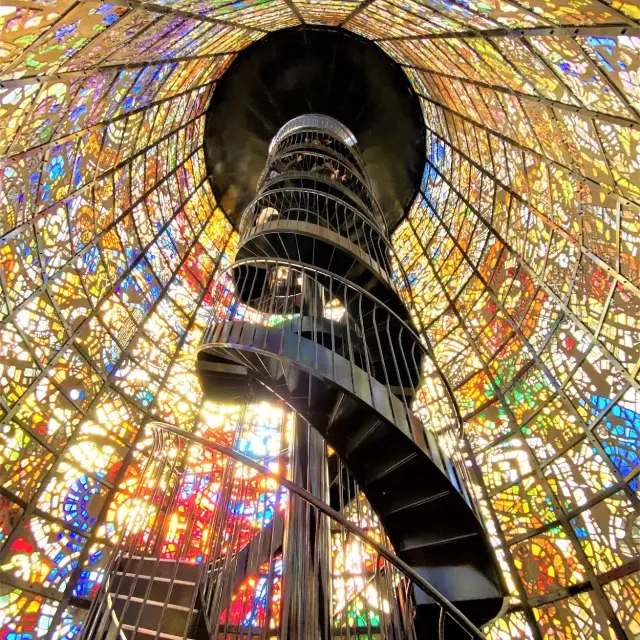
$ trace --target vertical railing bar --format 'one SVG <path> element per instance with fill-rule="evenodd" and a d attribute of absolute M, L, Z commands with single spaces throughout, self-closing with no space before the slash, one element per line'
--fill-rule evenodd
<path fill-rule="evenodd" d="M 400 346 L 400 352 L 405 368 L 406 375 L 412 394 L 412 398 L 416 398 L 417 388 L 407 358 L 403 345 L 404 343 L 402 339 L 405 334 L 405 330 L 403 326 L 399 324 L 398 339 L 398 343 Z M 405 403 L 407 414 L 410 412 L 410 402 L 407 400 L 403 390 L 403 396 Z M 415 373 L 416 371 L 416 381 L 419 384 L 421 373 L 420 369 L 416 364 Z M 413 355 L 416 345 L 412 340 L 411 353 Z M 410 418 L 408 414 L 406 418 Z"/>
<path fill-rule="evenodd" d="M 346 500 L 345 508 L 343 508 L 343 516 L 348 517 L 346 513 L 344 513 L 345 509 L 350 509 L 353 498 L 351 494 L 351 475 L 345 464 L 342 468 L 345 474 L 347 499 Z M 354 626 L 354 630 L 357 639 L 357 629 L 358 625 L 357 620 L 358 613 L 356 604 L 358 595 L 360 591 L 358 587 L 358 577 L 354 575 L 354 594 L 353 598 L 354 616 L 355 623 Z M 357 548 L 364 549 L 359 540 L 355 539 L 352 534 L 347 533 L 347 539 L 352 541 L 352 544 Z M 347 617 L 347 635 L 349 639 L 351 636 L 351 630 Z M 363 584 L 365 583 L 364 576 L 363 577 Z M 346 562 L 345 564 L 345 573 L 346 571 Z M 347 605 L 350 603 L 347 599 Z"/>
<path fill-rule="evenodd" d="M 380 338 L 379 334 L 378 325 L 376 321 L 376 314 L 378 306 L 375 302 L 373 306 L 372 319 L 372 323 L 373 329 L 378 347 L 380 359 L 382 366 L 384 377 L 384 379 L 390 399 L 392 394 L 390 386 L 389 379 L 385 362 Z M 391 399 L 390 402 L 390 410 L 393 411 L 391 404 Z"/>
<path fill-rule="evenodd" d="M 104 573 L 105 577 L 102 583 L 89 612 L 87 620 L 89 624 L 86 628 L 88 633 L 91 638 L 97 624 L 102 627 L 100 621 L 104 618 L 109 618 L 110 608 L 107 604 L 103 608 L 102 603 L 106 603 L 109 594 L 108 590 L 109 578 L 113 571 L 119 561 L 120 550 L 128 536 L 130 536 L 130 529 L 132 522 L 136 515 L 135 510 L 131 509 L 127 514 L 123 527 L 122 532 L 115 545 Z M 162 438 L 154 430 L 153 437 L 153 445 L 152 450 L 146 458 L 143 470 L 140 477 L 145 478 L 148 469 L 157 452 L 161 447 Z M 136 488 L 136 495 L 142 491 L 144 485 L 141 481 Z"/>
<path fill-rule="evenodd" d="M 144 556 L 141 555 L 138 561 L 138 568 L 136 572 L 122 611 L 118 615 L 118 624 L 116 632 L 119 635 L 123 626 L 125 617 L 131 601 L 132 595 L 136 587 L 139 574 L 142 569 Z M 124 578 L 129 572 L 130 564 L 134 556 L 133 550 L 129 555 L 125 568 L 122 572 Z M 162 479 L 162 472 L 161 470 L 156 485 L 154 488 L 151 503 L 152 505 L 155 501 L 155 496 Z M 123 581 L 120 581 L 118 588 L 114 594 L 114 607 L 119 595 L 120 587 Z M 172 464 L 170 475 L 172 473 L 179 456 L 176 456 Z M 171 450 L 167 448 L 166 452 L 167 460 Z M 142 526 L 138 535 L 138 540 L 143 531 Z"/>
<path fill-rule="evenodd" d="M 227 576 L 231 575 L 232 571 L 231 566 L 237 572 L 237 552 L 233 554 L 232 550 L 237 546 L 237 542 L 241 531 L 241 518 L 236 517 L 233 523 L 233 528 L 227 548 L 224 565 L 221 574 Z M 222 590 L 224 594 L 220 601 L 226 603 L 226 607 L 220 607 L 212 626 L 217 630 L 219 629 L 221 615 L 225 610 L 227 614 L 222 635 L 223 638 L 227 636 L 231 613 L 231 604 L 233 600 L 233 581 L 229 580 L 224 581 Z M 245 502 L 249 484 L 246 478 L 246 473 L 247 467 L 243 464 L 239 465 L 241 489 L 236 503 L 242 504 Z"/>
<path fill-rule="evenodd" d="M 256 284 L 256 280 L 259 272 L 256 267 L 253 277 L 251 281 L 251 285 L 248 298 L 245 304 L 245 311 L 243 319 L 241 321 L 240 335 L 244 334 L 247 324 L 249 327 L 253 324 L 249 316 L 250 309 L 250 305 L 253 298 L 253 294 L 254 288 Z M 247 280 L 250 272 L 248 267 L 247 270 Z"/>
<path fill-rule="evenodd" d="M 272 593 L 276 562 L 274 545 L 275 539 L 275 519 L 279 517 L 278 510 L 281 498 L 282 486 L 278 483 L 275 494 L 274 517 L 270 535 L 269 552 L 270 563 L 267 575 L 265 623 L 261 635 L 261 640 L 265 640 L 270 627 L 272 612 Z M 280 436 L 281 450 L 284 443 L 284 438 L 288 416 L 285 404 L 281 402 L 282 418 L 280 425 Z M 282 451 L 277 458 L 279 470 L 283 465 Z M 284 532 L 284 513 L 283 516 L 282 514 Z M 280 580 L 283 580 L 281 575 Z"/>
<path fill-rule="evenodd" d="M 323 567 L 324 571 L 323 594 L 324 625 L 323 632 L 323 640 L 331 640 L 332 602 L 332 557 L 330 545 L 330 522 L 326 515 L 318 510 L 318 516 L 321 520 L 322 524 L 322 543 L 321 550 L 326 561 Z M 329 467 L 328 463 L 329 457 L 328 444 L 323 440 L 323 456 L 326 463 L 323 469 L 323 483 L 322 487 L 323 499 L 330 499 Z"/>
<path fill-rule="evenodd" d="M 168 503 L 163 516 L 156 538 L 151 546 L 147 551 L 147 558 L 154 558 L 154 553 L 158 554 L 158 547 L 162 545 L 163 537 L 166 533 L 165 524 L 167 519 L 173 511 L 178 499 L 182 478 L 177 481 L 176 489 L 167 494 L 165 492 L 162 497 L 162 504 L 164 504 L 164 498 L 168 495 Z M 153 566 L 148 578 L 148 582 L 142 602 L 136 617 L 133 634 L 137 633 L 145 606 L 148 601 L 157 570 L 160 563 L 156 561 Z M 178 453 L 175 457 L 167 481 L 167 489 L 172 486 L 172 480 L 174 471 L 179 460 L 181 460 L 180 447 L 178 444 Z M 129 598 L 133 597 L 140 572 L 138 571 L 130 589 Z M 174 436 L 171 440 L 171 444 L 174 440 L 180 443 L 182 439 L 178 436 Z M 139 561 L 139 566 L 143 566 L 143 561 Z M 171 448 L 166 452 L 169 454 Z M 122 617 L 124 622 L 124 611 Z M 167 595 L 165 599 L 169 599 Z"/>
<path fill-rule="evenodd" d="M 403 377 L 400 370 L 398 359 L 396 355 L 390 328 L 390 320 L 391 316 L 387 312 L 386 317 L 386 332 L 388 340 L 394 367 L 398 378 L 398 384 L 403 401 L 403 404 L 406 408 L 407 404 L 406 397 L 404 391 L 404 384 Z M 400 423 L 400 418 L 399 416 L 395 419 Z M 392 405 L 392 411 L 395 415 L 395 412 Z M 399 339 L 401 334 L 399 331 Z M 399 349 L 402 353 L 402 348 Z"/>
<path fill-rule="evenodd" d="M 299 621 L 300 626 L 297 638 L 305 637 L 303 630 L 306 626 L 307 633 L 311 625 L 315 626 L 316 617 L 313 610 L 317 587 L 317 584 L 313 582 L 313 577 L 318 560 L 315 556 L 315 548 L 312 548 L 310 534 L 305 535 L 305 552 L 304 556 L 305 564 L 305 575 L 309 589 L 308 593 L 303 594 L 301 590 L 296 592 L 296 596 L 301 600 L 304 608 L 304 618 Z M 306 481 L 305 486 L 309 491 L 314 492 L 315 488 L 314 478 L 312 476 L 312 465 L 310 461 L 315 460 L 312 441 L 311 428 L 305 421 L 302 428 L 306 430 L 307 465 L 305 470 L 306 474 Z M 311 532 L 312 511 L 314 507 L 308 503 L 304 503 L 304 532 Z"/>
<path fill-rule="evenodd" d="M 358 291 L 358 303 L 359 307 L 358 312 L 358 318 L 360 326 L 361 332 L 361 338 L 362 340 L 365 359 L 366 372 L 370 375 L 372 375 L 371 368 L 369 360 L 369 351 L 366 338 L 366 333 L 364 327 L 362 309 L 362 293 Z"/>
<path fill-rule="evenodd" d="M 165 497 L 167 501 L 167 505 L 163 513 L 162 520 L 157 532 L 156 537 L 148 551 L 149 555 L 153 555 L 158 553 L 158 548 L 161 544 L 163 540 L 163 536 L 166 536 L 167 518 L 172 511 L 169 505 L 172 499 L 174 499 L 173 494 L 164 492 L 161 498 L 161 506 L 165 504 Z M 171 484 L 176 465 L 180 459 L 180 456 L 176 456 L 175 463 L 170 471 L 167 483 L 167 488 L 171 487 Z M 162 508 L 159 506 L 159 512 L 162 512 Z M 175 480 L 178 484 L 182 480 Z"/>
<path fill-rule="evenodd" d="M 306 292 L 308 285 L 307 269 L 304 266 L 301 270 L 302 274 L 301 291 L 298 319 L 298 324 L 296 354 L 297 362 L 300 358 L 300 348 L 302 335 L 302 331 L 305 314 L 305 307 L 304 309 Z"/>
<path fill-rule="evenodd" d="M 368 597 L 367 596 L 367 589 L 365 585 L 363 597 L 366 606 L 367 628 L 368 637 L 372 639 L 371 618 L 371 609 Z M 363 516 L 361 510 L 361 491 L 356 483 L 355 496 L 356 494 L 356 511 L 358 522 L 358 527 L 362 528 Z M 363 549 L 367 549 L 365 544 L 361 542 Z M 366 571 L 366 566 L 364 566 L 362 570 Z"/>
<path fill-rule="evenodd" d="M 258 499 L 258 507 L 256 510 L 258 516 L 261 503 L 262 503 L 262 521 L 258 534 L 253 536 L 249 543 L 252 547 L 247 565 L 248 565 L 248 573 L 252 573 L 254 565 L 253 552 L 257 556 L 255 559 L 255 572 L 257 576 L 257 581 L 259 584 L 260 576 L 260 551 L 263 545 L 263 541 L 265 534 L 267 512 L 269 500 L 269 493 L 266 486 L 263 495 L 263 500 Z M 270 525 L 272 534 L 276 523 L 277 492 L 274 496 L 274 504 L 273 517 Z M 267 560 L 269 566 L 268 573 L 273 562 L 273 558 L 269 556 Z M 252 606 L 257 605 L 255 591 Z M 264 605 L 268 608 L 269 604 L 268 599 Z M 259 474 L 266 480 L 268 477 Z M 267 589 L 265 584 L 265 590 Z"/>
<path fill-rule="evenodd" d="M 233 585 L 231 580 L 219 580 L 220 587 L 219 596 L 214 618 L 211 623 L 211 627 L 215 634 L 220 634 L 221 616 L 226 611 L 226 619 L 223 625 L 224 630 L 222 634 L 223 638 L 227 636 L 227 629 L 230 623 L 231 607 L 231 602 L 233 598 Z M 218 574 L 227 576 L 231 575 L 230 565 L 233 561 L 231 550 L 235 545 L 238 526 L 238 518 L 233 521 L 231 534 L 227 541 L 226 550 L 221 568 Z M 223 529 L 228 522 L 230 516 L 233 512 L 230 506 L 237 494 L 233 489 L 237 489 L 237 477 L 232 480 L 232 485 L 228 500 L 229 508 L 228 515 L 224 522 Z M 238 472 L 243 473 L 244 465 L 240 464 L 235 466 L 234 474 L 235 476 Z M 243 476 L 240 476 L 242 489 L 239 497 L 244 497 L 244 490 L 246 487 Z"/>
<path fill-rule="evenodd" d="M 160 617 L 156 626 L 156 637 L 161 633 L 162 625 L 168 608 L 180 565 L 181 558 L 184 554 L 184 547 L 188 547 L 195 511 L 194 507 L 198 491 L 198 473 L 193 472 L 194 482 L 193 491 L 190 500 L 191 504 L 185 518 L 184 533 L 179 544 L 176 548 L 176 556 L 167 592 Z M 188 467 L 183 470 L 181 481 L 178 486 L 176 493 L 179 496 Z M 188 630 L 188 626 L 191 616 L 189 612 L 186 617 L 185 626 L 185 635 Z M 136 626 L 133 632 L 134 636 L 137 632 L 142 611 L 141 609 Z M 188 444 L 185 442 L 185 456 L 188 456 Z M 152 580 L 147 588 L 150 591 Z M 148 600 L 148 594 L 145 594 L 145 601 Z M 183 442 L 182 437 L 178 442 Z"/>
<path fill-rule="evenodd" d="M 265 618 L 263 627 L 260 636 L 261 640 L 265 640 L 270 629 L 273 605 L 272 600 L 272 596 L 276 562 L 274 545 L 275 537 L 275 528 L 273 525 L 270 532 L 269 549 L 269 565 L 266 579 L 265 608 Z M 280 488 L 278 484 L 278 490 L 276 494 L 276 514 L 277 512 L 278 496 Z M 274 525 L 276 516 L 274 514 Z"/>
<path fill-rule="evenodd" d="M 374 231 L 373 225 L 367 224 L 368 231 L 367 250 L 369 250 L 369 247 L 374 245 L 373 235 Z M 377 256 L 374 255 L 377 260 Z M 369 255 L 371 255 L 369 251 Z"/>
<path fill-rule="evenodd" d="M 351 638 L 351 632 L 349 618 L 349 598 L 348 594 L 349 588 L 349 581 L 352 581 L 354 590 L 356 587 L 355 578 L 350 575 L 347 567 L 349 555 L 349 546 L 351 538 L 351 534 L 342 527 L 336 527 L 340 534 L 342 541 L 343 556 L 342 561 L 342 577 L 345 588 L 344 608 L 343 610 L 344 624 L 342 629 L 343 637 Z M 343 516 L 348 503 L 345 501 L 346 483 L 348 480 L 348 472 L 345 465 L 341 462 L 340 467 L 340 512 Z"/>
<path fill-rule="evenodd" d="M 217 512 L 217 520 L 218 524 L 216 534 L 215 545 L 212 549 L 212 556 L 214 560 L 216 569 L 219 574 L 219 557 L 224 540 L 225 524 L 228 520 L 234 484 L 233 477 L 237 462 L 227 457 L 222 479 L 226 481 L 220 493 Z M 215 628 L 217 633 L 219 613 L 215 607 L 219 589 L 220 581 L 216 579 L 213 563 L 210 571 L 208 595 L 204 605 L 206 618 L 210 629 Z M 236 446 L 237 442 L 246 420 L 246 415 L 249 404 L 249 399 L 241 405 L 240 415 L 235 427 L 232 446 Z"/>
<path fill-rule="evenodd" d="M 205 581 L 201 597 L 203 609 L 203 614 L 206 620 L 210 620 L 209 616 L 210 600 L 214 586 L 215 563 L 217 563 L 217 555 L 221 542 L 224 518 L 222 505 L 227 503 L 226 496 L 231 483 L 232 468 L 235 461 L 227 459 L 222 472 L 221 483 L 221 490 L 218 499 L 218 504 L 213 513 L 211 529 L 213 532 L 208 550 L 208 556 L 209 560 L 205 567 Z"/>
<path fill-rule="evenodd" d="M 348 351 L 348 358 L 350 365 L 349 370 L 352 388 L 355 391 L 354 371 L 353 366 L 355 362 L 353 345 L 351 337 L 351 320 L 348 308 L 348 296 L 349 290 L 345 281 L 343 285 L 344 290 L 343 297 L 344 313 L 343 311 L 344 322 L 344 326 L 343 330 L 346 335 Z"/>
<path fill-rule="evenodd" d="M 323 301 L 321 292 L 319 288 L 318 276 L 318 272 L 314 270 L 314 288 L 313 295 L 314 299 L 313 308 L 314 306 L 313 315 L 313 334 L 314 356 L 314 368 L 317 372 L 318 366 L 318 324 L 321 322 L 322 306 Z"/>
<path fill-rule="evenodd" d="M 444 608 L 440 607 L 439 617 L 438 624 L 438 640 L 445 640 L 444 632 L 445 628 L 445 612 Z"/>
<path fill-rule="evenodd" d="M 291 548 L 294 529 L 292 525 L 293 514 L 297 504 L 294 493 L 288 492 L 288 507 L 284 519 L 283 539 L 282 592 L 282 598 L 280 615 L 281 637 L 285 640 L 289 639 L 290 631 L 291 605 L 289 594 L 293 580 L 290 580 L 294 568 L 291 561 Z M 299 454 L 297 444 L 298 419 L 293 418 L 292 430 L 289 434 L 290 438 L 290 445 L 289 464 L 285 471 L 285 477 L 296 483 L 296 461 Z"/>
<path fill-rule="evenodd" d="M 329 317 L 331 332 L 331 349 L 332 371 L 332 377 L 335 381 L 336 378 L 335 359 L 336 344 L 335 341 L 335 337 L 334 314 L 331 307 L 329 307 Z M 328 304 L 331 305 L 333 301 L 333 278 L 329 278 L 329 299 Z M 322 320 L 323 325 L 325 321 L 325 313 L 323 313 Z"/>
<path fill-rule="evenodd" d="M 387 592 L 391 616 L 393 621 L 394 631 L 394 635 L 399 638 L 402 638 L 402 628 L 400 612 L 399 608 L 396 604 L 396 589 L 394 585 L 394 579 L 396 575 L 396 572 L 394 567 L 387 563 L 387 569 L 386 573 L 387 577 Z"/>
<path fill-rule="evenodd" d="M 199 563 L 192 595 L 189 606 L 189 612 L 182 638 L 182 640 L 187 640 L 187 636 L 193 625 L 203 621 L 206 614 L 204 608 L 204 600 L 202 597 L 202 582 L 206 577 L 206 572 L 209 565 L 210 559 L 209 553 L 210 549 L 210 545 L 206 545 L 206 547 L 202 547 L 202 562 Z M 209 519 L 205 519 L 202 525 L 201 544 L 204 543 L 206 532 L 212 530 L 211 523 L 216 510 L 211 510 Z M 203 446 L 203 453 L 202 460 L 206 463 L 203 467 L 204 475 L 206 479 L 207 457 Z M 195 613 L 199 593 L 200 595 L 201 608 L 196 617 Z M 211 480 L 209 483 L 203 487 L 202 494 L 210 490 Z"/>
<path fill-rule="evenodd" d="M 380 553 L 376 553 L 375 573 L 376 579 L 376 590 L 378 594 L 379 602 L 380 630 L 380 634 L 381 640 L 386 640 L 387 632 L 387 626 L 386 615 L 384 610 L 383 595 L 381 571 L 380 560 L 381 560 Z"/>
<path fill-rule="evenodd" d="M 227 554 L 231 564 L 235 570 L 234 572 L 237 577 L 239 568 L 238 563 L 240 554 L 246 546 L 240 544 L 243 527 L 243 523 L 242 519 L 243 513 L 239 518 L 236 514 L 236 519 L 232 536 L 232 543 L 229 547 Z M 241 498 L 237 501 L 239 505 L 244 505 L 247 500 L 247 496 L 252 494 L 251 478 L 248 477 L 251 473 L 256 471 L 245 465 L 240 466 L 241 474 Z M 227 607 L 227 626 L 230 622 L 230 617 L 234 595 L 234 583 L 229 580 Z M 236 442 L 243 434 L 248 427 L 253 425 L 246 420 L 246 408 L 245 410 L 245 418 L 239 422 L 236 434 Z M 252 557 L 255 547 L 250 547 L 249 552 L 250 557 L 247 566 L 247 575 L 245 575 L 245 580 L 249 576 L 253 575 L 253 566 Z M 248 594 L 242 593 L 241 609 L 244 614 L 245 604 L 249 599 L 252 611 L 253 597 L 246 598 Z M 236 632 L 243 636 L 243 618 L 240 622 Z M 224 574 L 228 577 L 231 574 L 227 570 Z M 258 571 L 255 570 L 256 578 L 258 578 Z M 246 544 L 251 544 L 251 538 Z M 248 403 L 245 403 L 245 407 L 248 408 Z M 240 585 L 244 581 L 240 581 Z"/>

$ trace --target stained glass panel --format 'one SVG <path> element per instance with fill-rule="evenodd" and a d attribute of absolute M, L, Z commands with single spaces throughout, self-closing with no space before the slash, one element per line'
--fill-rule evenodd
<path fill-rule="evenodd" d="M 638 36 L 620 32 L 640 19 L 637 3 L 627 1 L 425 2 L 305 0 L 231 3 L 181 2 L 163 8 L 58 0 L 46 3 L 15 3 L 0 7 L 0 323 L 1 454 L 0 543 L 15 531 L 3 562 L 27 576 L 32 553 L 34 583 L 72 590 L 68 572 L 84 542 L 73 538 L 61 522 L 89 530 L 148 414 L 205 429 L 198 413 L 199 392 L 192 369 L 194 347 L 209 303 L 206 291 L 231 230 L 207 185 L 202 151 L 203 117 L 214 83 L 232 63 L 233 54 L 270 31 L 300 23 L 338 25 L 376 41 L 405 71 L 421 100 L 428 135 L 422 191 L 394 237 L 400 263 L 406 268 L 415 303 L 413 317 L 433 342 L 436 363 L 447 378 L 464 421 L 465 455 L 492 507 L 498 523 L 486 521 L 498 545 L 508 580 L 532 597 L 574 584 L 580 593 L 508 612 L 488 629 L 489 638 L 533 638 L 533 629 L 571 639 L 612 637 L 591 572 L 627 571 L 638 550 L 633 522 L 638 506 L 638 298 L 640 238 Z M 42 637 L 52 624 L 58 603 L 6 585 L 1 595 L 0 626 L 17 636 Z M 628 636 L 640 634 L 636 577 L 623 574 L 602 587 Z M 439 376 L 430 370 L 420 391 L 421 414 L 440 430 L 454 418 L 445 408 Z M 75 637 L 84 613 L 70 606 L 57 620 L 54 637 Z M 18 520 L 23 507 L 8 496 L 32 502 L 50 514 Z M 98 571 L 100 550 L 92 543 L 82 571 Z M 77 572 L 78 594 L 93 590 L 96 577 Z M 242 620 L 258 611 L 254 605 L 238 604 Z M 55 575 L 53 555 L 59 552 L 65 568 Z M 362 598 L 348 610 L 355 621 L 364 604 Z M 572 28 L 572 32 L 541 32 L 535 28 Z M 259 448 L 263 433 L 242 446 Z M 219 425 L 216 438 L 228 439 L 229 431 Z"/>

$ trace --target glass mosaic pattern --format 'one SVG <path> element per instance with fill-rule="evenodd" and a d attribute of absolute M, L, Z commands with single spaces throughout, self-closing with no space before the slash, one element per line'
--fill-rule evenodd
<path fill-rule="evenodd" d="M 477 481 L 473 488 L 511 592 L 509 610 L 487 630 L 491 639 L 563 637 L 567 639 L 636 638 L 640 633 L 639 437 L 640 309 L 640 6 L 636 0 L 375 0 L 368 2 L 329 0 L 166 0 L 160 4 L 17 0 L 0 6 L 0 568 L 0 630 L 12 638 L 74 638 L 81 628 L 84 610 L 70 604 L 71 597 L 90 597 L 117 525 L 127 487 L 135 484 L 134 462 L 141 426 L 153 418 L 195 429 L 201 404 L 192 358 L 207 316 L 216 267 L 233 253 L 234 234 L 209 188 L 202 150 L 203 114 L 216 83 L 237 52 L 270 31 L 302 23 L 339 26 L 374 41 L 402 67 L 421 99 L 427 133 L 426 164 L 421 193 L 393 239 L 412 285 L 416 320 L 454 394 L 465 438 L 455 444 Z M 432 427 L 450 419 L 439 377 L 432 372 L 420 395 L 421 413 Z M 239 604 L 238 620 L 252 619 L 253 609 Z"/>

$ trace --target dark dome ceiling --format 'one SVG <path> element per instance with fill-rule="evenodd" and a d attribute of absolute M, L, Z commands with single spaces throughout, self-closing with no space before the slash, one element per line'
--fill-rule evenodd
<path fill-rule="evenodd" d="M 377 197 L 391 227 L 398 223 L 414 197 L 423 172 L 425 142 L 424 125 L 419 102 L 401 68 L 373 43 L 335 29 L 295 28 L 273 33 L 241 52 L 217 86 L 208 112 L 205 139 L 206 156 L 216 195 L 234 222 L 254 196 L 257 179 L 264 166 L 270 140 L 285 122 L 300 114 L 314 112 L 330 115 L 344 123 L 356 136 Z"/>

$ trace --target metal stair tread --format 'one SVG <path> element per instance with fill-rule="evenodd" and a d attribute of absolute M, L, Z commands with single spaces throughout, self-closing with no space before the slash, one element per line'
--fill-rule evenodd
<path fill-rule="evenodd" d="M 173 610 L 190 613 L 189 612 L 197 613 L 199 609 L 191 609 L 188 607 L 152 600 L 126 594 L 111 594 L 115 596 L 117 600 L 128 600 L 137 604 L 149 605 L 155 607 L 166 607 Z"/>
<path fill-rule="evenodd" d="M 176 562 L 176 560 L 171 558 L 160 558 L 152 556 L 131 555 L 127 554 L 122 554 L 121 559 L 132 560 L 136 560 L 151 561 L 155 563 L 159 562 L 162 563 L 170 563 L 172 564 Z M 179 564 L 183 565 L 196 566 L 193 562 L 187 561 L 178 560 Z"/>
<path fill-rule="evenodd" d="M 356 436 L 349 439 L 350 444 L 346 445 L 344 453 L 346 458 L 348 458 L 355 453 L 366 440 L 382 425 L 382 421 L 376 418 L 376 419 L 365 422 L 359 430 L 352 435 Z"/>
<path fill-rule="evenodd" d="M 389 466 L 379 471 L 382 465 L 378 465 L 372 473 L 376 474 L 374 478 L 370 477 L 370 472 L 368 469 L 365 473 L 365 486 L 368 486 L 370 483 L 377 482 L 388 476 L 401 470 L 405 465 L 414 460 L 416 460 L 418 453 L 414 451 L 394 462 Z"/>
<path fill-rule="evenodd" d="M 168 583 L 173 582 L 173 584 L 184 586 L 196 586 L 196 583 L 192 581 L 187 581 L 177 578 L 173 580 L 170 578 L 159 576 L 151 576 L 144 574 L 139 574 L 127 572 L 116 571 L 114 575 L 123 577 L 136 578 L 146 580 L 150 580 L 159 582 L 164 583 Z"/>
<path fill-rule="evenodd" d="M 415 508 L 433 502 L 437 501 L 447 496 L 452 494 L 451 490 L 447 490 L 434 494 L 430 495 L 424 498 L 418 499 L 414 501 L 389 510 L 384 510 L 384 517 L 390 517 L 401 512 Z"/>
<path fill-rule="evenodd" d="M 140 627 L 136 628 L 135 626 L 127 624 L 122 624 L 120 629 L 127 631 L 134 632 L 138 634 L 151 636 L 155 638 L 159 638 L 162 640 L 185 640 L 183 636 L 177 636 L 173 634 L 169 634 L 164 632 L 156 632 L 158 631 Z M 195 640 L 192 638 L 186 638 L 186 640 Z"/>
<path fill-rule="evenodd" d="M 399 551 L 406 552 L 422 549 L 426 549 L 445 546 L 463 540 L 480 537 L 477 532 L 470 532 L 472 533 L 464 534 L 441 540 L 432 542 L 406 543 L 401 545 Z"/>

